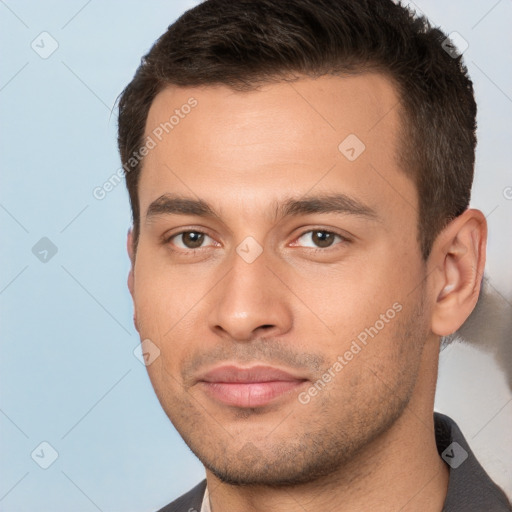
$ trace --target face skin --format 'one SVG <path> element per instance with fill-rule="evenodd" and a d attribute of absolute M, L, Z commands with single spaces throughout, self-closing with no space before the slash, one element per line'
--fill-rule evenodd
<path fill-rule="evenodd" d="M 458 328 L 478 297 L 478 280 L 469 268 L 481 269 L 486 220 L 473 210 L 450 224 L 438 241 L 428 262 L 422 260 L 417 236 L 418 200 L 415 186 L 398 167 L 400 115 L 395 91 L 389 80 L 375 73 L 348 78 L 327 77 L 266 85 L 258 91 L 236 92 L 226 87 L 185 88 L 169 87 L 156 97 L 148 115 L 146 135 L 193 97 L 198 103 L 145 157 L 139 188 L 141 218 L 140 234 L 129 282 L 134 301 L 136 325 L 142 339 L 150 339 L 161 352 L 147 370 L 163 408 L 183 439 L 206 467 L 212 509 L 275 510 L 312 510 L 319 505 L 363 503 L 375 510 L 423 505 L 423 510 L 440 510 L 446 492 L 447 470 L 435 449 L 432 416 L 440 336 Z M 201 376 L 221 364 L 247 368 L 262 365 L 281 369 L 303 381 L 266 404 L 258 405 L 257 389 L 250 392 L 253 407 L 229 405 L 211 396 Z M 337 147 L 351 133 L 365 144 L 365 150 L 351 162 Z M 312 198 L 325 202 L 336 195 L 344 197 L 343 208 L 332 211 L 316 211 Z M 210 215 L 197 208 L 176 198 L 208 204 Z M 323 377 L 325 386 L 313 387 Z"/>

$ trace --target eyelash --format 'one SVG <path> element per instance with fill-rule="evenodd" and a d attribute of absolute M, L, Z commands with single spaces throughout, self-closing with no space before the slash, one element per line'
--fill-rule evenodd
<path fill-rule="evenodd" d="M 333 241 L 333 244 L 329 246 L 324 248 L 318 247 L 301 247 L 313 252 L 320 252 L 325 253 L 335 249 L 341 244 L 346 244 L 350 242 L 348 238 L 334 231 L 318 228 L 315 228 L 304 231 L 294 240 L 298 240 L 308 233 L 318 233 L 318 232 L 331 235 L 340 239 L 337 243 Z"/>
<path fill-rule="evenodd" d="M 302 247 L 314 252 L 321 252 L 325 253 L 336 248 L 335 247 L 340 244 L 347 244 L 351 242 L 351 240 L 344 236 L 334 231 L 324 229 L 315 228 L 304 231 L 294 239 L 298 240 L 308 233 L 312 233 L 319 232 L 332 235 L 341 239 L 338 243 L 333 243 L 333 245 L 325 248 L 315 247 Z M 163 239 L 164 245 L 173 245 L 171 240 L 185 234 L 190 233 L 202 234 L 212 239 L 205 231 L 189 229 L 174 234 Z M 181 249 L 182 248 L 172 249 L 173 251 L 188 255 L 193 255 L 200 251 L 205 249 L 210 246 L 205 247 Z"/>

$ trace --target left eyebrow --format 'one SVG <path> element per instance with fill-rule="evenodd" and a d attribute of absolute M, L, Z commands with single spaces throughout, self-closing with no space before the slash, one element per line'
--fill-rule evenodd
<path fill-rule="evenodd" d="M 319 213 L 335 213 L 346 214 L 363 217 L 373 220 L 379 220 L 379 216 L 375 210 L 356 199 L 344 194 L 329 194 L 331 195 L 313 196 L 305 197 L 298 199 L 290 199 L 276 206 L 276 218 L 283 217 L 305 215 Z"/>

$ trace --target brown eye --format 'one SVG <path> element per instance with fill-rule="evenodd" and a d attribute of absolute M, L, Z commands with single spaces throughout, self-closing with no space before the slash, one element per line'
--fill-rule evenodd
<path fill-rule="evenodd" d="M 182 236 L 183 244 L 189 248 L 197 248 L 201 246 L 203 242 L 204 238 L 204 234 L 203 233 L 193 232 L 189 232 L 182 234 Z"/>
<path fill-rule="evenodd" d="M 331 246 L 333 243 L 336 236 L 332 233 L 324 231 L 313 231 L 312 234 L 312 240 L 317 246 L 322 248 Z"/>
<path fill-rule="evenodd" d="M 182 249 L 196 249 L 202 247 L 203 244 L 206 238 L 210 238 L 204 233 L 196 231 L 186 231 L 173 236 L 170 240 L 174 245 Z"/>
<path fill-rule="evenodd" d="M 297 244 L 305 247 L 316 248 L 328 248 L 335 244 L 335 242 L 340 242 L 346 240 L 338 234 L 329 231 L 323 230 L 312 230 L 304 233 L 297 239 Z"/>

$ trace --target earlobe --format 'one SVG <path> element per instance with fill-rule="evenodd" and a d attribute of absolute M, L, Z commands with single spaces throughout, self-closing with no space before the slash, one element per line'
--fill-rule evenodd
<path fill-rule="evenodd" d="M 478 299 L 485 263 L 485 254 L 487 234 L 487 226 L 485 218 L 481 211 L 470 209 L 455 219 L 442 231 L 436 240 L 431 255 L 431 265 L 435 266 L 432 276 L 434 303 L 432 313 L 432 331 L 439 336 L 446 336 L 456 331 L 463 324 L 474 308 Z"/>

